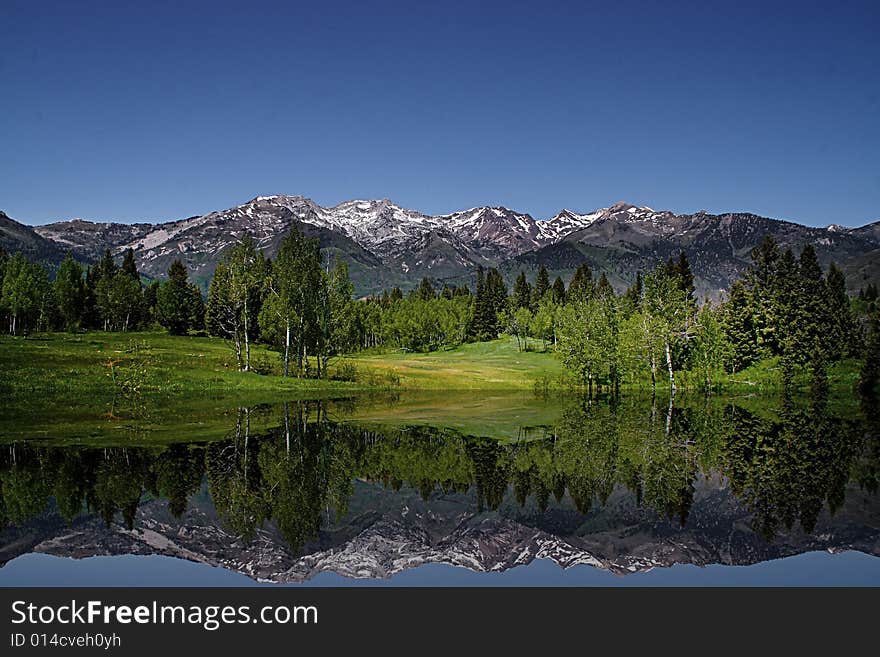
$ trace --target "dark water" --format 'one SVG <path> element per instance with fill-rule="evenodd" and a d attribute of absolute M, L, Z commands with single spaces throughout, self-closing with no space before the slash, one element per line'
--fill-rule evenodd
<path fill-rule="evenodd" d="M 112 420 L 114 432 L 95 433 L 93 424 L 46 431 L 28 439 L 26 425 L 0 446 L 0 563 L 0 585 L 239 585 L 257 583 L 436 585 L 571 585 L 880 584 L 880 498 L 877 493 L 880 458 L 880 413 L 874 403 L 852 400 L 772 398 L 588 401 L 499 396 L 293 402 L 225 409 L 210 423 L 164 407 L 165 423 Z"/>

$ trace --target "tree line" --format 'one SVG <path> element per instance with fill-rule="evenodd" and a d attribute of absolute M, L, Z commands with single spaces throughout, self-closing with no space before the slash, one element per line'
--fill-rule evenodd
<path fill-rule="evenodd" d="M 165 282 L 153 281 L 145 286 L 136 266 L 133 250 L 127 249 L 119 265 L 107 249 L 96 264 L 85 267 L 68 254 L 58 268 L 54 280 L 50 280 L 49 272 L 41 265 L 30 261 L 20 252 L 10 256 L 0 249 L 0 317 L 10 335 L 25 335 L 36 330 L 64 330 L 72 332 L 82 330 L 133 331 L 160 324 L 176 335 L 203 328 L 204 307 L 199 289 L 187 280 L 187 268 L 179 261 L 175 261 L 169 270 L 169 279 Z"/>
<path fill-rule="evenodd" d="M 752 264 L 721 303 L 702 302 L 696 297 L 693 272 L 684 253 L 637 277 L 629 289 L 617 294 L 604 273 L 596 279 L 586 263 L 578 267 L 567 287 L 559 276 L 552 282 L 543 265 L 531 283 L 522 271 L 509 291 L 498 269 L 478 267 L 474 289 L 445 282 L 439 290 L 427 277 L 407 295 L 397 288 L 356 301 L 346 264 L 340 261 L 331 266 L 322 260 L 318 243 L 294 229 L 285 237 L 274 260 L 264 256 L 249 236 L 236 241 L 217 263 L 205 302 L 179 259 L 170 265 L 167 281 L 143 284 L 130 248 L 118 266 L 108 250 L 96 264 L 85 268 L 68 254 L 51 283 L 45 269 L 21 256 L 0 253 L 0 311 L 9 332 L 17 336 L 32 330 L 67 329 L 133 330 L 157 324 L 178 335 L 201 330 L 230 341 L 239 369 L 251 371 L 251 344 L 259 340 L 278 349 L 283 376 L 326 376 L 332 357 L 374 348 L 425 352 L 512 335 L 520 350 L 555 350 L 574 382 L 591 392 L 601 387 L 616 393 L 623 382 L 649 381 L 652 389 L 663 382 L 674 392 L 681 371 L 711 389 L 723 374 L 737 373 L 762 360 L 777 358 L 785 381 L 804 368 L 820 379 L 829 364 L 847 358 L 863 359 L 863 382 L 870 388 L 880 379 L 880 323 L 876 287 L 868 286 L 854 300 L 847 295 L 843 273 L 833 264 L 824 272 L 811 244 L 798 253 L 782 251 L 771 236 L 752 250 Z"/>

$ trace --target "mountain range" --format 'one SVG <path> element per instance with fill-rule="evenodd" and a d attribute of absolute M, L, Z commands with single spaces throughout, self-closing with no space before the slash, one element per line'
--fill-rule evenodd
<path fill-rule="evenodd" d="M 346 260 L 358 295 L 365 295 L 395 286 L 412 289 L 425 276 L 437 283 L 472 283 L 477 266 L 497 267 L 509 282 L 524 270 L 531 279 L 541 266 L 567 280 L 579 265 L 587 263 L 597 276 L 604 272 L 618 291 L 633 282 L 637 272 L 651 270 L 658 262 L 685 252 L 691 262 L 698 293 L 714 298 L 722 294 L 750 263 L 749 250 L 770 234 L 783 246 L 800 250 L 806 243 L 813 244 L 824 267 L 833 261 L 843 268 L 852 292 L 880 278 L 880 221 L 852 229 L 835 224 L 820 228 L 740 212 L 677 214 L 622 202 L 584 214 L 565 209 L 547 220 L 501 207 L 478 207 L 442 215 L 431 215 L 400 207 L 389 200 L 352 200 L 326 208 L 303 196 L 259 196 L 236 207 L 165 223 L 90 222 L 79 218 L 30 228 L 0 213 L 0 244 L 8 251 L 25 251 L 52 265 L 68 251 L 84 262 L 95 261 L 106 248 L 117 254 L 132 247 L 141 272 L 152 278 L 162 278 L 173 260 L 180 257 L 204 290 L 223 251 L 247 233 L 272 258 L 286 233 L 294 226 L 318 240 L 326 258 Z"/>

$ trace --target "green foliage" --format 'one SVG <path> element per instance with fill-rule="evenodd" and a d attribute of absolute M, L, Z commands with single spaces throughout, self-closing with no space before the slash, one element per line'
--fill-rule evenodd
<path fill-rule="evenodd" d="M 582 302 L 592 297 L 594 290 L 594 285 L 592 273 L 588 265 L 584 263 L 577 268 L 569 284 L 567 295 L 567 302 Z"/>
<path fill-rule="evenodd" d="M 73 332 L 81 325 L 84 317 L 86 293 L 83 268 L 75 261 L 69 252 L 58 269 L 54 283 L 54 292 L 59 314 L 68 331 Z"/>
<path fill-rule="evenodd" d="M 46 328 L 49 324 L 54 305 L 54 301 L 46 270 L 38 264 L 30 262 L 21 254 L 14 254 L 5 264 L 0 303 L 9 320 L 9 333 L 13 335 L 26 334 L 33 329 Z"/>
<path fill-rule="evenodd" d="M 503 328 L 503 314 L 507 308 L 507 289 L 499 272 L 492 267 L 486 274 L 481 266 L 478 267 L 476 289 L 474 297 L 474 309 L 467 332 L 469 338 L 480 341 L 495 339 Z"/>
<path fill-rule="evenodd" d="M 520 272 L 515 282 L 513 289 L 511 302 L 514 310 L 518 309 L 529 308 L 532 302 L 532 296 L 531 287 L 527 280 L 524 272 Z"/>
<path fill-rule="evenodd" d="M 204 305 L 199 288 L 195 285 L 188 282 L 188 272 L 183 262 L 176 258 L 168 270 L 168 280 L 161 284 L 156 291 L 156 299 L 155 304 L 157 321 L 173 335 L 185 335 L 191 330 L 201 329 L 204 325 Z"/>
<path fill-rule="evenodd" d="M 118 330 L 125 331 L 137 328 L 143 311 L 143 299 L 140 283 L 123 270 L 118 270 L 114 275 L 101 277 L 95 288 L 95 295 L 99 314 L 103 322 L 105 330 Z"/>
<path fill-rule="evenodd" d="M 240 371 L 248 371 L 250 367 L 251 341 L 258 335 L 259 327 L 257 320 L 261 307 L 264 282 L 268 273 L 269 265 L 250 237 L 246 236 L 228 249 L 215 271 L 209 289 L 206 313 L 206 323 L 211 334 L 227 338 L 232 342 Z"/>
<path fill-rule="evenodd" d="M 865 351 L 865 356 L 860 375 L 860 388 L 865 392 L 870 393 L 874 393 L 880 380 L 880 311 L 875 311 L 871 317 Z"/>
<path fill-rule="evenodd" d="M 603 295 L 573 302 L 566 305 L 559 315 L 557 349 L 564 367 L 576 375 L 580 383 L 591 390 L 594 384 L 600 379 L 607 381 L 610 385 L 616 385 L 619 374 L 618 340 L 619 322 L 616 298 L 612 295 Z"/>

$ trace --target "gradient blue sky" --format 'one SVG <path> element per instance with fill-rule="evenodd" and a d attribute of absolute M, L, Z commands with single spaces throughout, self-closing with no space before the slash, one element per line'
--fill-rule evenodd
<path fill-rule="evenodd" d="M 743 210 L 814 224 L 858 225 L 880 218 L 880 6 L 879 2 L 591 2 L 525 3 L 311 2 L 307 3 L 47 2 L 0 1 L 3 42 L 0 52 L 0 207 L 14 218 L 32 224 L 76 216 L 99 220 L 170 220 L 232 206 L 264 193 L 304 194 L 325 205 L 353 198 L 390 198 L 404 206 L 434 213 L 498 203 L 544 219 L 564 207 L 586 211 L 622 200 L 681 212 Z"/>

